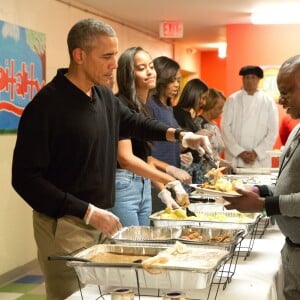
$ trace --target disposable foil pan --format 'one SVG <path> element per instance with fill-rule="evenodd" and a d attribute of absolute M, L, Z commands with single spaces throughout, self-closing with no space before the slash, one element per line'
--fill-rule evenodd
<path fill-rule="evenodd" d="M 194 245 L 203 245 L 226 249 L 231 251 L 241 239 L 245 231 L 241 229 L 225 229 L 221 227 L 217 228 L 188 226 L 168 227 L 138 226 L 132 226 L 123 228 L 113 236 L 114 242 L 118 244 L 134 244 L 145 245 L 162 243 L 172 244 L 179 241 L 185 244 Z"/>
<path fill-rule="evenodd" d="M 240 229 L 244 230 L 244 235 L 250 233 L 261 218 L 261 214 L 257 213 L 250 213 L 242 214 L 236 211 L 204 211 L 200 212 L 193 208 L 198 215 L 197 217 L 192 217 L 184 219 L 178 219 L 164 218 L 160 215 L 165 211 L 160 211 L 153 214 L 148 218 L 153 222 L 154 226 L 161 227 L 165 226 L 170 227 L 185 226 L 208 227 L 213 228 L 218 227 L 222 227 L 225 229 Z"/>
<path fill-rule="evenodd" d="M 133 244 L 156 243 L 174 243 L 176 239 L 180 236 L 181 232 L 181 227 L 164 227 L 142 226 L 131 226 L 129 227 L 125 227 L 116 233 L 112 238 L 117 244 L 123 243 L 127 244 L 129 243 Z"/>
<path fill-rule="evenodd" d="M 244 234 L 244 229 L 229 229 L 219 228 L 201 227 L 187 226 L 183 226 L 180 236 L 176 239 L 179 241 L 186 244 L 197 245 L 204 245 L 214 247 L 223 248 L 231 252 L 233 252 L 238 243 L 240 242 Z"/>
<path fill-rule="evenodd" d="M 182 290 L 189 289 L 202 289 L 209 286 L 217 269 L 228 259 L 229 255 L 228 251 L 221 251 L 218 249 L 202 249 L 199 247 L 190 247 L 197 251 L 198 257 L 192 255 L 184 260 L 158 266 L 157 269 L 145 270 L 140 263 L 105 263 L 89 261 L 90 262 L 67 261 L 67 265 L 74 268 L 80 280 L 83 284 L 91 284 L 98 285 L 136 287 L 145 288 L 168 289 L 178 289 Z M 129 255 L 140 255 L 155 256 L 160 252 L 166 250 L 168 247 L 162 245 L 152 246 L 148 246 L 113 244 L 100 244 L 82 251 L 74 256 L 76 259 L 80 258 L 90 260 L 94 255 L 108 252 Z M 200 261 L 207 262 L 210 257 L 211 266 L 202 266 Z M 198 259 L 202 254 L 202 260 Z M 215 255 L 215 260 L 212 259 Z"/>

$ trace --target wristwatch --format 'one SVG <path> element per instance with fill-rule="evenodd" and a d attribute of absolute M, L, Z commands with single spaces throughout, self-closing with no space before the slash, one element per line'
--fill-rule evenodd
<path fill-rule="evenodd" d="M 178 128 L 175 130 L 174 137 L 176 141 L 180 141 L 181 140 L 180 137 L 180 133 L 185 131 L 185 130 L 181 128 Z"/>

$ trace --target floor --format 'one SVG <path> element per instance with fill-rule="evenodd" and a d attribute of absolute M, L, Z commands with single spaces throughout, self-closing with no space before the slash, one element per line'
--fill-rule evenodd
<path fill-rule="evenodd" d="M 41 274 L 40 270 L 34 270 L 29 273 L 24 275 L 12 282 L 0 287 L 0 300 L 14 300 L 16 299 L 21 300 L 46 300 L 46 296 L 43 276 Z"/>

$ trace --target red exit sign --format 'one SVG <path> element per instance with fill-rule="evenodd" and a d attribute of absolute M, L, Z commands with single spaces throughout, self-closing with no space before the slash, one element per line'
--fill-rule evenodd
<path fill-rule="evenodd" d="M 178 21 L 165 21 L 160 23 L 160 38 L 182 38 L 183 36 L 183 23 Z"/>

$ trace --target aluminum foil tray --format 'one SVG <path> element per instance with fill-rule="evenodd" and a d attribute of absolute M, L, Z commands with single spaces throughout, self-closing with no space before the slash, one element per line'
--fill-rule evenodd
<path fill-rule="evenodd" d="M 276 183 L 277 174 L 273 173 L 275 174 L 266 174 L 268 175 L 260 174 L 250 174 L 228 175 L 224 175 L 224 178 L 230 181 L 237 180 L 238 180 L 244 184 L 247 185 L 270 185 Z"/>
<path fill-rule="evenodd" d="M 209 227 L 211 228 L 222 227 L 225 229 L 240 229 L 244 230 L 244 235 L 246 235 L 252 231 L 260 219 L 262 215 L 258 213 L 250 213 L 242 214 L 237 211 L 198 211 L 193 207 L 195 213 L 199 215 L 196 217 L 189 217 L 182 219 L 174 219 L 170 218 L 167 214 L 164 214 L 164 211 L 160 211 L 153 214 L 148 218 L 153 222 L 154 226 L 161 227 L 165 226 L 169 227 L 184 226 Z"/>
<path fill-rule="evenodd" d="M 194 191 L 189 194 L 189 198 L 190 202 L 211 203 L 216 203 L 216 197 L 201 194 L 196 191 Z"/>
<path fill-rule="evenodd" d="M 174 244 L 177 240 L 185 244 L 194 245 L 203 245 L 226 249 L 230 251 L 236 246 L 244 234 L 244 230 L 240 229 L 225 229 L 221 227 L 217 228 L 185 226 L 171 227 L 136 226 L 132 226 L 123 228 L 113 236 L 113 241 L 118 244 L 127 244 L 148 245 L 152 244 L 156 245 L 159 243 Z M 190 234 L 187 236 L 186 236 L 188 232 Z"/>
<path fill-rule="evenodd" d="M 272 168 L 234 168 L 233 174 L 271 174 L 272 171 L 276 171 L 276 169 Z"/>
<path fill-rule="evenodd" d="M 133 244 L 156 243 L 175 243 L 176 238 L 180 237 L 181 231 L 181 227 L 164 227 L 142 226 L 133 226 L 129 227 L 124 227 L 111 238 L 118 244 L 123 243 L 127 244 L 129 243 Z"/>
<path fill-rule="evenodd" d="M 197 212 L 210 211 L 215 212 L 220 211 L 224 211 L 224 203 L 208 203 L 196 202 L 192 202 L 194 203 L 190 203 L 189 208 L 191 210 Z"/>
<path fill-rule="evenodd" d="M 220 252 L 220 249 L 202 249 L 198 247 L 190 247 L 193 251 L 197 251 L 197 258 L 193 255 L 181 261 L 176 261 L 168 265 L 160 265 L 150 271 L 144 269 L 140 263 L 111 263 L 91 262 L 68 261 L 67 265 L 74 268 L 80 280 L 83 284 L 91 284 L 98 285 L 135 287 L 140 286 L 140 288 L 173 289 L 178 289 L 182 290 L 191 289 L 203 289 L 209 286 L 217 269 L 228 259 L 229 255 L 228 251 Z M 92 247 L 80 252 L 74 256 L 74 258 L 91 259 L 94 255 L 107 252 L 130 255 L 142 255 L 155 256 L 160 252 L 169 248 L 162 245 L 156 246 L 118 245 L 102 244 Z M 202 261 L 207 262 L 213 253 L 217 254 L 216 259 L 209 267 L 200 265 L 199 255 L 202 255 Z"/>
<path fill-rule="evenodd" d="M 221 248 L 223 248 L 231 252 L 233 252 L 238 243 L 239 243 L 244 235 L 244 229 L 233 229 L 215 228 L 203 227 L 183 226 L 180 236 L 177 240 L 181 242 L 186 244 L 197 245 L 203 245 Z"/>

